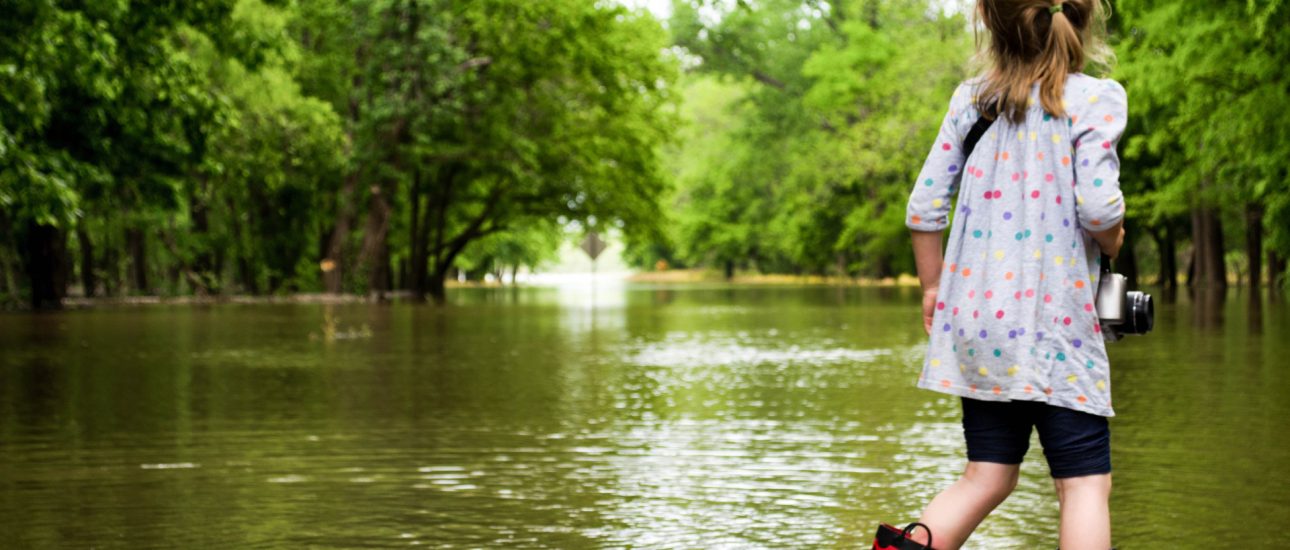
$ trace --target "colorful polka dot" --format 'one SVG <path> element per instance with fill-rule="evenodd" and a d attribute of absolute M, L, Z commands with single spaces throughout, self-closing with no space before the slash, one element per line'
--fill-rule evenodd
<path fill-rule="evenodd" d="M 920 379 L 924 385 L 940 384 L 956 393 L 966 389 L 1013 397 L 1024 392 L 1053 394 L 1053 389 L 1028 378 L 1032 374 L 1055 382 L 1070 377 L 1061 400 L 1065 405 L 1096 413 L 1104 412 L 1110 396 L 1099 336 L 1093 336 L 1096 345 L 1084 350 L 1085 341 L 1100 330 L 1092 297 L 1085 289 L 1096 288 L 1098 279 L 1083 269 L 1085 234 L 1073 214 L 1104 201 L 1106 187 L 1116 187 L 1118 166 L 1101 162 L 1103 151 L 1115 151 L 1116 140 L 1103 131 L 1098 138 L 1073 141 L 1075 123 L 1083 129 L 1095 121 L 1122 122 L 1120 112 L 1108 113 L 1119 102 L 1100 102 L 1107 104 L 1084 108 L 1084 117 L 1043 115 L 1050 124 L 1014 127 L 1019 141 L 1031 141 L 1029 150 L 1005 150 L 992 140 L 983 143 L 982 165 L 968 165 L 958 155 L 958 137 L 947 133 L 935 141 L 927 170 L 915 183 L 908 223 L 916 229 L 945 227 L 947 209 L 965 220 L 951 228 L 971 243 L 945 259 L 950 273 L 964 275 L 944 287 L 942 300 L 934 303 L 937 316 L 949 309 L 954 316 L 942 320 L 941 331 L 932 340 L 935 346 Z M 959 97 L 949 113 L 959 127 L 978 114 Z M 1106 225 L 1107 216 L 1080 217 L 1079 222 L 1089 227 Z M 1096 95 L 1074 92 L 1089 103 L 1099 103 Z M 1022 377 L 1020 361 L 1013 356 L 1033 361 Z M 1123 200 L 1098 207 L 1123 210 Z M 969 260 L 978 267 L 970 269 L 956 262 Z M 952 197 L 958 189 L 968 192 L 957 201 Z M 1000 229 L 1000 240 L 993 239 L 993 229 Z M 1030 344 L 1019 339 L 1034 334 Z M 957 177 L 966 171 L 967 183 Z M 1027 241 L 1033 235 L 1044 240 Z M 1015 301 L 1001 300 L 1010 294 Z"/>

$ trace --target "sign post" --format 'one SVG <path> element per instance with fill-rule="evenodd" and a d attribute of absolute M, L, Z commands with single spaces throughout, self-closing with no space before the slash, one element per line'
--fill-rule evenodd
<path fill-rule="evenodd" d="M 607 247 L 607 243 L 601 239 L 596 232 L 590 232 L 582 242 L 580 246 L 585 253 L 590 257 L 593 263 L 592 273 L 596 273 L 596 261 L 598 257 Z"/>
<path fill-rule="evenodd" d="M 595 301 L 596 274 L 597 268 L 597 258 L 607 247 L 607 243 L 601 239 L 595 231 L 589 233 L 580 245 L 581 249 L 592 259 L 592 270 L 591 274 L 592 284 L 592 301 Z"/>

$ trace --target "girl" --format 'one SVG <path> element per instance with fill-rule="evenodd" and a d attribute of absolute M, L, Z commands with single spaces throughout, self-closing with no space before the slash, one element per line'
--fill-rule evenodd
<path fill-rule="evenodd" d="M 1033 427 L 1037 429 L 1060 502 L 1060 545 L 1063 550 L 1110 548 L 1109 494 L 1111 486 L 1108 417 L 1113 416 L 1108 360 L 1094 304 L 1101 253 L 1114 258 L 1123 240 L 1124 201 L 1119 186 L 1116 147 L 1127 120 L 1126 92 L 1117 82 L 1085 76 L 1083 68 L 1107 50 L 1100 38 L 1103 12 L 1098 0 L 979 0 L 979 14 L 989 32 L 989 71 L 958 86 L 937 139 L 909 198 L 906 223 L 911 230 L 918 273 L 923 289 L 923 324 L 931 339 L 917 386 L 961 397 L 968 463 L 962 477 L 932 500 L 919 520 L 931 529 L 938 550 L 958 548 L 982 520 L 1013 491 Z M 994 120 L 969 157 L 963 150 L 965 136 L 981 116 Z M 941 233 L 947 226 L 952 194 L 962 186 L 943 261 L 941 257 Z"/>

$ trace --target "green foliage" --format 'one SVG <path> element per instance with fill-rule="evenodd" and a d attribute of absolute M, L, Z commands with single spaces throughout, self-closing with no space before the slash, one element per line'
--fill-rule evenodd
<path fill-rule="evenodd" d="M 1126 36 L 1119 48 L 1121 62 L 1117 74 L 1125 83 L 1133 109 L 1125 153 L 1141 193 L 1130 193 L 1129 211 L 1149 225 L 1162 225 L 1198 207 L 1218 208 L 1235 225 L 1245 224 L 1248 211 L 1262 211 L 1261 224 L 1268 235 L 1267 246 L 1284 258 L 1290 254 L 1290 194 L 1285 151 L 1290 114 L 1279 106 L 1290 103 L 1290 79 L 1284 71 L 1285 60 L 1290 58 L 1290 39 L 1274 30 L 1290 22 L 1290 13 L 1280 1 L 1252 0 L 1245 2 L 1170 2 L 1146 0 L 1124 0 L 1118 6 Z"/>
<path fill-rule="evenodd" d="M 936 3 L 911 1 L 821 3 L 784 0 L 759 4 L 755 10 L 741 3 L 713 18 L 718 5 L 701 2 L 677 2 L 673 22 L 676 42 L 702 59 L 697 71 L 720 79 L 693 81 L 686 96 L 698 105 L 683 112 L 693 126 L 683 134 L 678 173 L 676 250 L 688 263 L 717 264 L 753 262 L 761 270 L 858 273 L 885 276 L 910 266 L 907 235 L 901 219 L 908 186 L 940 121 L 949 93 L 965 75 L 962 68 L 970 47 L 963 16 L 935 12 Z M 651 258 L 639 258 L 637 265 L 653 263 Z"/>
<path fill-rule="evenodd" d="M 85 291 L 272 292 L 323 289 L 322 272 L 344 274 L 347 289 L 387 290 L 395 280 L 417 293 L 440 290 L 442 277 L 467 250 L 470 261 L 533 266 L 554 250 L 555 221 L 618 228 L 639 239 L 662 233 L 659 199 L 667 182 L 658 166 L 658 148 L 671 136 L 676 61 L 665 52 L 668 37 L 654 18 L 610 3 L 410 0 L 214 0 L 150 4 L 111 1 L 80 6 L 39 0 L 22 0 L 8 7 L 0 43 L 0 247 L 1 293 L 13 293 L 15 264 L 24 264 L 29 282 L 58 279 L 32 292 L 35 305 L 58 303 L 73 258 Z M 409 265 L 409 273 L 388 274 L 394 264 Z"/>
<path fill-rule="evenodd" d="M 28 294 L 36 305 L 55 303 L 69 284 L 93 292 L 201 292 L 382 291 L 398 288 L 441 297 L 443 277 L 455 267 L 475 272 L 541 264 L 567 225 L 622 234 L 627 261 L 647 269 L 661 259 L 672 265 L 886 277 L 913 269 L 902 212 L 910 184 L 973 47 L 969 22 L 939 0 L 760 1 L 676 0 L 668 26 L 616 2 L 483 0 L 207 0 L 157 3 L 14 0 L 0 27 L 0 295 Z M 1131 223 L 1162 245 L 1142 257 L 1165 266 L 1174 244 L 1161 241 L 1214 211 L 1225 227 L 1194 246 L 1239 271 L 1255 265 L 1254 256 L 1290 257 L 1290 185 L 1284 158 L 1290 86 L 1282 66 L 1290 54 L 1287 7 L 1279 0 L 1227 2 L 1117 1 L 1118 77 L 1130 92 L 1131 115 L 1123 175 Z M 1247 243 L 1245 253 L 1221 253 Z"/>

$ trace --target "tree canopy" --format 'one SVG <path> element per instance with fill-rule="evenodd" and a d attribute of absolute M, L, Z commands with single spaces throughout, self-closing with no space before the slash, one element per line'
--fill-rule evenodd
<path fill-rule="evenodd" d="M 313 290 L 383 292 L 398 288 L 442 298 L 444 279 L 465 250 L 493 235 L 510 234 L 512 238 L 488 240 L 498 253 L 471 256 L 477 262 L 533 262 L 549 253 L 551 226 L 558 221 L 622 230 L 631 235 L 657 233 L 662 221 L 658 198 L 666 188 L 657 153 L 674 129 L 676 63 L 658 20 L 615 4 L 562 0 L 544 2 L 405 0 L 236 1 L 67 3 L 50 0 L 19 0 L 0 28 L 0 134 L 0 263 L 5 295 L 25 295 L 35 307 L 56 306 L 75 274 L 82 293 L 269 293 Z"/>
<path fill-rule="evenodd" d="M 657 265 L 853 277 L 889 277 L 914 270 L 902 216 L 905 199 L 955 85 L 974 73 L 971 4 L 931 0 L 674 0 L 668 21 L 614 1 L 556 0 L 201 0 L 151 3 L 14 0 L 0 28 L 0 301 L 56 308 L 64 295 L 283 293 L 320 291 L 443 298 L 445 279 L 501 274 L 548 259 L 570 227 L 623 235 L 626 259 L 647 270 Z M 1183 275 L 1191 288 L 1224 289 L 1231 281 L 1282 288 L 1290 241 L 1290 192 L 1285 163 L 1288 38 L 1277 32 L 1290 18 L 1282 1 L 1118 0 L 1110 27 L 1119 62 L 1109 73 L 1128 89 L 1131 119 L 1122 149 L 1129 243 L 1116 267 L 1134 280 L 1146 273 L 1172 293 Z"/>

